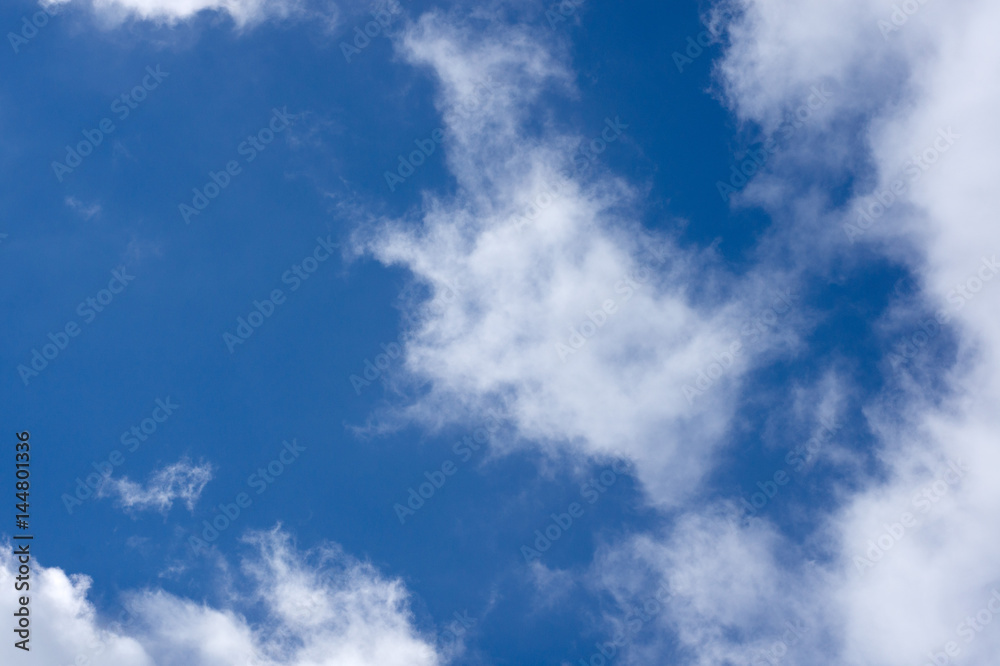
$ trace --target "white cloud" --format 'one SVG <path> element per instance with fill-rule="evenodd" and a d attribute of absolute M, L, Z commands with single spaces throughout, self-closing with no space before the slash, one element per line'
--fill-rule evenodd
<path fill-rule="evenodd" d="M 727 590 L 752 592 L 733 608 L 755 610 L 763 619 L 790 612 L 825 629 L 824 642 L 804 641 L 785 663 L 899 665 L 957 661 L 944 653 L 950 641 L 960 663 L 991 663 L 1000 651 L 1000 622 L 974 630 L 966 619 L 986 607 L 1000 579 L 1000 538 L 994 526 L 1000 507 L 1000 459 L 996 445 L 1000 389 L 1000 340 L 995 325 L 1000 276 L 977 282 L 979 268 L 1000 252 L 1000 193 L 995 186 L 1000 129 L 995 119 L 1000 93 L 992 83 L 1000 72 L 1000 49 L 991 28 L 1000 22 L 1000 6 L 983 0 L 954 3 L 919 2 L 743 0 L 743 16 L 730 29 L 731 45 L 718 69 L 729 102 L 739 118 L 772 130 L 814 82 L 828 80 L 838 91 L 818 124 L 795 139 L 786 162 L 771 165 L 771 173 L 748 187 L 747 198 L 763 205 L 780 221 L 773 241 L 796 245 L 818 271 L 830 256 L 849 261 L 872 248 L 911 270 L 921 289 L 917 298 L 895 302 L 887 319 L 921 321 L 944 309 L 958 345 L 957 361 L 944 375 L 945 398 L 904 367 L 893 373 L 882 398 L 864 411 L 879 441 L 874 452 L 881 474 L 828 482 L 838 507 L 829 515 L 813 510 L 817 530 L 802 544 L 754 522 L 724 537 L 710 510 L 692 510 L 669 535 L 620 547 L 618 558 L 646 558 L 657 576 L 698 582 L 690 603 L 678 610 L 670 627 L 682 644 L 697 648 L 696 664 L 743 663 L 721 648 L 750 649 L 763 635 L 752 618 L 716 601 Z M 855 206 L 889 190 L 903 168 L 917 166 L 920 176 L 852 246 L 842 226 L 856 221 Z M 854 199 L 836 210 L 821 191 L 830 168 L 856 177 Z M 621 570 L 610 556 L 604 564 L 611 588 L 621 587 Z M 790 168 L 808 156 L 823 167 L 791 177 Z M 960 461 L 968 468 L 960 480 L 945 471 L 949 461 Z M 870 549 L 874 567 L 857 565 Z M 949 131 L 959 136 L 946 148 L 943 138 Z M 712 543 L 712 548 L 692 549 L 691 544 Z"/>
<path fill-rule="evenodd" d="M 555 568 L 549 568 L 538 560 L 532 560 L 528 565 L 529 573 L 535 596 L 536 610 L 541 613 L 546 613 L 566 600 L 567 596 L 572 592 L 576 582 L 572 572 Z"/>
<path fill-rule="evenodd" d="M 66 205 L 70 207 L 84 218 L 84 219 L 89 220 L 101 212 L 101 206 L 97 203 L 87 205 L 75 197 L 69 195 L 65 200 Z"/>
<path fill-rule="evenodd" d="M 817 71 L 833 77 L 847 92 L 839 112 L 842 119 L 853 118 L 860 106 L 871 116 L 861 133 L 876 174 L 858 187 L 858 198 L 890 188 L 902 165 L 917 155 L 922 176 L 902 205 L 892 205 L 864 237 L 891 257 L 911 267 L 924 291 L 921 305 L 932 312 L 947 309 L 960 346 L 957 364 L 946 377 L 951 395 L 942 406 L 934 406 L 911 383 L 903 414 L 894 413 L 886 406 L 872 406 L 868 416 L 881 435 L 880 457 L 888 472 L 888 483 L 872 482 L 832 518 L 830 536 L 839 548 L 832 594 L 843 621 L 842 652 L 874 664 L 912 664 L 955 639 L 969 663 L 997 654 L 1000 632 L 984 633 L 968 646 L 956 636 L 956 625 L 989 598 L 989 591 L 1000 579 L 1000 539 L 991 525 L 1000 508 L 1000 486 L 995 439 L 998 423 L 995 406 L 1000 394 L 1000 340 L 994 323 L 1000 277 L 983 284 L 981 294 L 969 299 L 956 294 L 956 285 L 973 279 L 983 260 L 1000 251 L 1000 228 L 995 222 L 1000 196 L 994 186 L 1000 131 L 995 119 L 1000 99 L 996 86 L 982 85 L 1000 75 L 1000 48 L 989 28 L 1000 20 L 1000 8 L 994 2 L 898 3 L 911 13 L 898 13 L 881 2 L 796 3 L 759 0 L 748 3 L 753 17 L 724 65 L 736 105 L 746 117 L 760 119 L 792 98 L 794 89 Z M 909 510 L 922 525 L 906 534 L 876 567 L 859 576 L 852 560 Z M 964 460 L 972 470 L 925 514 L 914 498 L 946 460 Z M 842 141 L 858 127 L 845 125 L 826 130 L 827 141 Z M 939 130 L 960 135 L 947 150 Z"/>
<path fill-rule="evenodd" d="M 967 663 L 986 663 L 1000 651 L 1000 620 L 967 640 L 960 623 L 985 606 L 1000 579 L 1000 538 L 993 526 L 1000 511 L 1000 463 L 995 434 L 1000 428 L 1000 339 L 994 326 L 1000 274 L 980 283 L 976 273 L 1000 251 L 1000 191 L 995 186 L 1000 138 L 998 81 L 1000 53 L 992 27 L 1000 23 L 1000 6 L 984 0 L 955 3 L 897 3 L 916 11 L 893 18 L 894 6 L 872 0 L 844 1 L 742 0 L 717 72 L 727 103 L 741 122 L 770 134 L 807 99 L 813 86 L 826 85 L 833 93 L 744 192 L 742 201 L 763 206 L 776 221 L 756 256 L 761 265 L 742 281 L 727 275 L 711 252 L 690 253 L 630 222 L 639 204 L 638 192 L 591 162 L 586 173 L 566 172 L 577 141 L 548 127 L 538 135 L 524 131 L 523 118 L 538 112 L 541 89 L 574 90 L 559 53 L 542 48 L 528 29 L 490 28 L 474 39 L 436 15 L 411 26 L 400 46 L 407 59 L 432 70 L 440 89 L 438 104 L 449 132 L 444 144 L 448 165 L 460 188 L 453 198 L 425 194 L 422 212 L 403 221 L 377 222 L 359 234 L 359 244 L 383 263 L 405 266 L 433 297 L 411 307 L 405 369 L 434 388 L 409 414 L 436 424 L 504 396 L 522 437 L 588 454 L 627 453 L 654 501 L 677 506 L 712 463 L 712 453 L 740 394 L 742 373 L 776 350 L 793 348 L 805 314 L 797 311 L 691 406 L 679 391 L 739 334 L 739 324 L 764 308 L 767 289 L 795 288 L 802 273 L 827 274 L 836 265 L 865 261 L 872 249 L 909 268 L 921 288 L 916 298 L 893 303 L 884 326 L 947 309 L 959 357 L 945 377 L 946 399 L 903 369 L 894 372 L 881 399 L 864 412 L 877 439 L 878 474 L 871 474 L 863 452 L 832 444 L 822 453 L 848 477 L 828 476 L 834 510 L 801 508 L 817 527 L 804 540 L 791 538 L 759 519 L 731 525 L 727 504 L 681 508 L 671 529 L 608 548 L 592 569 L 623 603 L 667 580 L 675 596 L 656 620 L 661 632 L 629 644 L 631 663 L 656 663 L 680 645 L 688 662 L 706 666 L 769 663 L 764 653 L 784 663 L 910 665 L 940 653 L 953 640 Z M 861 237 L 849 238 L 843 226 L 856 220 L 855 206 L 891 190 L 893 181 L 913 167 L 920 173 Z M 820 413 L 854 391 L 844 374 L 823 386 L 795 392 L 801 411 Z M 619 305 L 580 349 L 562 359 L 556 350 L 609 297 Z M 614 286 L 639 267 L 645 245 L 659 258 L 648 282 L 636 286 L 627 304 Z M 854 559 L 887 533 L 894 543 L 874 567 L 860 574 Z M 948 460 L 961 460 L 970 468 L 959 484 L 934 485 Z M 851 178 L 854 196 L 837 208 L 827 193 L 836 178 Z M 475 84 L 489 76 L 496 84 L 493 94 L 476 99 Z M 904 512 L 921 522 L 896 538 Z M 916 495 L 929 488 L 936 500 L 925 513 Z M 541 200 L 528 224 L 515 219 Z M 796 257 L 782 279 L 781 255 Z"/>
<path fill-rule="evenodd" d="M 821 607 L 813 591 L 822 580 L 821 574 L 808 563 L 790 567 L 780 560 L 797 560 L 801 554 L 782 550 L 783 538 L 765 522 L 756 520 L 742 526 L 733 521 L 732 508 L 721 508 L 681 517 L 669 535 L 643 535 L 600 552 L 592 569 L 602 588 L 611 592 L 615 599 L 617 612 L 607 613 L 608 634 L 629 637 L 623 661 L 632 665 L 659 661 L 663 652 L 676 648 L 691 656 L 683 662 L 703 666 L 756 666 L 769 663 L 765 655 L 777 653 L 785 663 L 844 663 L 813 659 L 811 653 L 829 630 Z M 625 617 L 635 614 L 634 607 L 644 611 L 659 631 L 630 632 Z M 644 605 L 659 586 L 664 584 L 667 593 L 653 598 L 666 600 L 660 607 Z"/>
<path fill-rule="evenodd" d="M 124 477 L 120 479 L 106 478 L 98 489 L 97 497 L 116 497 L 119 504 L 127 510 L 156 510 L 165 515 L 172 508 L 174 500 L 183 500 L 189 511 L 193 509 L 205 486 L 213 478 L 211 465 L 207 463 L 195 465 L 185 458 L 162 469 L 155 471 L 150 477 L 145 487 Z"/>
<path fill-rule="evenodd" d="M 439 87 L 438 106 L 448 131 L 443 145 L 448 165 L 460 188 L 453 197 L 426 195 L 421 212 L 407 220 L 377 221 L 358 232 L 357 245 L 384 263 L 404 266 L 433 293 L 427 301 L 411 304 L 405 366 L 412 377 L 432 382 L 431 394 L 412 407 L 409 414 L 435 424 L 476 412 L 502 396 L 508 400 L 508 412 L 522 438 L 604 457 L 620 452 L 639 460 L 638 470 L 656 502 L 675 502 L 697 481 L 732 410 L 731 396 L 744 372 L 771 348 L 794 343 L 794 314 L 786 317 L 754 346 L 731 358 L 728 351 L 734 342 L 746 343 L 740 327 L 776 302 L 782 313 L 790 309 L 776 297 L 789 286 L 778 270 L 739 281 L 727 273 L 713 248 L 698 253 L 681 250 L 668 237 L 645 232 L 638 223 L 640 193 L 602 168 L 600 152 L 627 151 L 629 118 L 618 118 L 609 105 L 607 121 L 592 128 L 583 139 L 549 128 L 538 134 L 528 129 L 528 120 L 540 111 L 540 94 L 555 88 L 572 95 L 575 84 L 550 40 L 528 28 L 493 25 L 476 34 L 432 13 L 408 28 L 399 45 L 408 61 L 430 69 Z M 712 386 L 690 401 L 683 391 L 705 371 L 713 374 Z M 717 357 L 729 368 L 711 367 Z"/>
<path fill-rule="evenodd" d="M 204 11 L 211 11 L 230 16 L 238 28 L 249 27 L 269 19 L 284 19 L 308 14 L 312 18 L 321 19 L 328 23 L 335 21 L 338 13 L 336 6 L 331 4 L 318 11 L 307 11 L 306 0 L 52 0 L 46 6 L 75 4 L 88 6 L 103 19 L 113 25 L 131 18 L 143 20 L 172 23 L 189 19 Z"/>
<path fill-rule="evenodd" d="M 31 652 L 22 654 L 7 645 L 8 663 L 58 666 L 69 663 L 105 663 L 120 666 L 167 666 L 184 663 L 193 666 L 245 666 L 250 663 L 271 666 L 434 666 L 440 663 L 432 644 L 415 630 L 407 606 L 407 592 L 400 581 L 383 578 L 373 567 L 356 561 L 332 545 L 308 554 L 296 551 L 286 534 L 277 529 L 252 535 L 248 540 L 257 551 L 243 563 L 255 596 L 237 599 L 245 606 L 260 602 L 266 610 L 266 616 L 251 624 L 238 607 L 215 607 L 157 590 L 134 591 L 123 599 L 124 607 L 103 618 L 86 598 L 91 581 L 84 575 L 67 576 L 60 568 L 42 566 L 34 560 L 30 607 L 32 622 Z M 0 568 L 0 585 L 11 590 L 17 564 L 6 547 Z M 16 611 L 14 594 L 5 594 L 0 602 L 0 610 L 8 618 Z"/>

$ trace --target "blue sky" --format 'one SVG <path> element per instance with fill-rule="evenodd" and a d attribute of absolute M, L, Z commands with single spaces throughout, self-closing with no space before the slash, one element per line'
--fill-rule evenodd
<path fill-rule="evenodd" d="M 959 624 L 991 599 L 999 544 L 988 528 L 995 492 L 995 316 L 992 126 L 994 51 L 979 28 L 997 9 L 972 0 L 953 10 L 920 4 L 898 16 L 875 0 L 852 0 L 839 12 L 819 2 L 651 3 L 421 2 L 377 4 L 304 0 L 67 0 L 47 5 L 17 0 L 0 8 L 7 43 L 0 89 L 3 312 L 3 424 L 32 434 L 33 652 L 4 645 L 4 663 L 71 664 L 79 655 L 113 664 L 631 664 L 922 663 L 938 653 L 980 664 L 1000 643 L 988 621 L 968 641 Z M 10 561 L 5 559 L 2 608 L 14 608 Z"/>

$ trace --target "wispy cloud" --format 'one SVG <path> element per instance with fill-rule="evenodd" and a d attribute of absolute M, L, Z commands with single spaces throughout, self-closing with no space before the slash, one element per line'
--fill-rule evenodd
<path fill-rule="evenodd" d="M 84 219 L 89 220 L 102 212 L 100 204 L 95 203 L 87 205 L 75 197 L 69 195 L 65 200 L 66 205 L 81 215 Z"/>
<path fill-rule="evenodd" d="M 208 463 L 195 465 L 185 458 L 153 473 L 144 486 L 125 477 L 119 479 L 107 478 L 98 489 L 98 497 L 115 497 L 118 504 L 128 511 L 138 511 L 155 510 L 165 515 L 172 507 L 175 500 L 182 500 L 190 512 L 192 511 L 205 486 L 213 477 L 213 467 Z"/>
<path fill-rule="evenodd" d="M 785 285 L 776 272 L 739 279 L 729 273 L 713 247 L 702 251 L 681 249 L 667 233 L 653 234 L 640 226 L 643 205 L 639 192 L 592 157 L 611 148 L 625 152 L 630 120 L 619 115 L 609 100 L 605 121 L 579 135 L 553 129 L 540 136 L 527 128 L 543 91 L 560 90 L 571 96 L 575 85 L 564 56 L 544 29 L 493 25 L 480 35 L 454 24 L 447 16 L 429 14 L 408 28 L 398 44 L 404 57 L 434 74 L 446 132 L 442 146 L 460 191 L 445 198 L 428 193 L 423 209 L 404 220 L 383 220 L 362 227 L 355 239 L 358 248 L 386 264 L 404 266 L 431 294 L 426 302 L 411 303 L 404 369 L 417 381 L 428 381 L 433 389 L 407 413 L 430 423 L 466 418 L 502 397 L 510 400 L 512 420 L 524 440 L 567 446 L 585 455 L 611 455 L 619 451 L 640 461 L 638 472 L 657 501 L 677 502 L 699 477 L 731 415 L 734 401 L 728 399 L 748 368 L 794 336 L 791 315 L 751 353 L 742 354 L 712 390 L 692 406 L 683 388 L 741 337 L 740 325 L 774 299 L 773 292 Z M 486 78 L 492 82 L 489 97 L 477 96 L 477 85 Z M 438 299 L 446 285 L 459 285 L 457 293 Z"/>

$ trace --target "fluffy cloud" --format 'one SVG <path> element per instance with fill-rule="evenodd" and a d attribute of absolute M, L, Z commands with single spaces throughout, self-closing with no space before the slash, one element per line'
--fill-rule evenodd
<path fill-rule="evenodd" d="M 116 497 L 119 504 L 128 511 L 156 510 L 165 515 L 172 508 L 174 500 L 183 500 L 189 511 L 193 509 L 205 486 L 213 478 L 211 464 L 195 465 L 185 458 L 153 473 L 145 487 L 125 477 L 120 479 L 108 478 L 99 486 L 97 497 Z"/>
<path fill-rule="evenodd" d="M 256 550 L 243 564 L 252 596 L 236 594 L 237 604 L 246 610 L 264 608 L 265 614 L 252 624 L 238 607 L 214 607 L 157 590 L 146 590 L 125 596 L 122 607 L 106 618 L 98 614 L 87 598 L 90 579 L 33 563 L 31 597 L 32 637 L 30 654 L 14 654 L 7 663 L 52 666 L 64 664 L 110 663 L 119 666 L 166 666 L 176 664 L 215 666 L 411 666 L 434 666 L 440 662 L 434 647 L 413 628 L 404 587 L 399 581 L 384 578 L 373 567 L 356 561 L 333 545 L 306 553 L 297 552 L 286 534 L 278 529 L 251 535 L 248 541 Z M 0 584 L 12 590 L 17 564 L 6 547 L 0 572 Z M 6 594 L 0 604 L 4 616 L 11 617 L 15 609 L 13 595 Z"/>
<path fill-rule="evenodd" d="M 729 26 L 730 47 L 716 69 L 730 105 L 740 119 L 770 132 L 813 84 L 826 80 L 839 91 L 812 130 L 797 137 L 786 161 L 747 189 L 746 197 L 787 222 L 775 234 L 796 234 L 803 256 L 847 260 L 872 250 L 909 269 L 918 288 L 914 298 L 896 296 L 885 323 L 887 330 L 909 321 L 885 355 L 886 392 L 864 412 L 877 439 L 877 475 L 858 474 L 848 483 L 831 482 L 837 506 L 830 514 L 812 513 L 818 528 L 804 541 L 777 534 L 756 520 L 724 530 L 711 511 L 690 510 L 669 535 L 624 546 L 597 567 L 612 590 L 626 583 L 615 558 L 642 559 L 661 579 L 701 581 L 693 593 L 677 595 L 669 628 L 702 664 L 746 663 L 719 646 L 755 650 L 760 619 L 792 615 L 825 628 L 823 644 L 804 640 L 789 655 L 790 663 L 904 665 L 923 663 L 988 663 L 1000 649 L 992 597 L 1000 582 L 1000 538 L 993 526 L 1000 507 L 1000 481 L 995 433 L 1000 425 L 995 406 L 1000 398 L 1000 340 L 994 324 L 1000 271 L 995 259 L 1000 243 L 996 214 L 1000 196 L 993 184 L 1000 132 L 994 119 L 1000 96 L 992 82 L 1000 71 L 1000 50 L 989 28 L 1000 20 L 1000 7 L 990 2 L 939 3 L 912 1 L 893 5 L 867 0 L 840 3 L 749 0 L 737 3 L 739 18 Z M 822 193 L 830 168 L 854 178 L 854 194 L 842 205 Z M 925 351 L 950 336 L 957 345 L 955 360 L 945 366 Z M 724 589 L 744 590 L 756 581 L 763 583 L 732 607 L 712 601 Z M 827 167 L 790 173 L 807 153 Z M 732 613 L 732 608 L 757 609 L 761 617 Z M 925 378 L 943 378 L 944 395 Z M 715 547 L 692 552 L 691 544 L 708 542 Z M 814 236 L 802 231 L 828 227 Z"/>
<path fill-rule="evenodd" d="M 300 15 L 305 11 L 306 3 L 302 0 L 49 0 L 45 6 L 54 6 L 74 4 L 85 4 L 104 19 L 114 24 L 133 18 L 171 23 L 192 18 L 202 11 L 212 11 L 228 15 L 240 29 L 268 19 L 281 19 Z M 336 16 L 336 7 L 328 7 L 326 13 Z"/>
<path fill-rule="evenodd" d="M 426 17 L 408 31 L 400 46 L 409 61 L 428 67 L 438 82 L 448 164 L 459 186 L 454 197 L 426 196 L 419 216 L 367 226 L 357 244 L 384 263 L 406 266 L 431 297 L 410 303 L 406 369 L 433 387 L 409 412 L 434 423 L 504 398 L 522 437 L 587 454 L 607 455 L 617 449 L 633 457 L 652 500 L 681 507 L 670 530 L 608 549 L 593 570 L 622 602 L 650 585 L 637 583 L 630 569 L 641 564 L 648 579 L 666 581 L 674 594 L 656 621 L 662 633 L 630 645 L 635 664 L 678 654 L 696 664 L 825 663 L 915 664 L 941 654 L 952 641 L 966 660 L 983 662 L 1000 647 L 1000 631 L 988 632 L 975 619 L 1000 581 L 1000 540 L 990 522 L 1000 509 L 997 457 L 1000 341 L 994 327 L 1000 244 L 995 158 L 1000 136 L 995 117 L 1000 54 L 990 29 L 1000 18 L 995 2 L 907 3 L 744 0 L 724 4 L 737 18 L 725 24 L 727 49 L 716 70 L 725 101 L 743 124 L 772 135 L 819 85 L 834 92 L 738 199 L 765 207 L 777 221 L 759 251 L 760 266 L 743 280 L 727 275 L 710 251 L 692 254 L 634 224 L 638 193 L 600 168 L 600 159 L 574 136 L 526 130 L 525 118 L 539 111 L 539 91 L 554 87 L 573 92 L 559 53 L 542 47 L 530 30 L 488 28 L 474 40 L 439 16 Z M 885 355 L 886 392 L 864 410 L 868 427 L 876 436 L 875 475 L 842 450 L 836 454 L 849 463 L 849 481 L 830 479 L 833 509 L 812 510 L 815 529 L 794 539 L 760 519 L 733 521 L 731 504 L 684 508 L 682 499 L 709 467 L 747 369 L 777 349 L 793 347 L 801 321 L 792 315 L 689 404 L 681 390 L 724 351 L 778 285 L 795 288 L 801 275 L 869 260 L 873 251 L 909 270 L 918 288 L 914 298 L 895 297 L 882 327 L 911 323 Z M 947 338 L 957 341 L 957 357 L 947 368 L 918 349 Z M 854 183 L 846 204 L 830 195 L 831 183 Z M 944 378 L 945 398 L 927 383 L 927 376 Z M 798 266 L 781 266 L 781 255 L 794 256 Z M 610 298 L 615 312 L 600 311 Z"/>
<path fill-rule="evenodd" d="M 367 224 L 357 236 L 357 246 L 386 264 L 406 267 L 429 296 L 409 303 L 405 368 L 411 376 L 431 383 L 431 393 L 411 408 L 410 415 L 435 423 L 480 410 L 501 399 L 522 438 L 598 457 L 622 453 L 640 461 L 639 472 L 656 502 L 673 503 L 699 478 L 731 413 L 733 392 L 744 372 L 769 350 L 794 343 L 795 298 L 778 269 L 738 280 L 726 272 L 713 250 L 683 251 L 665 234 L 648 233 L 639 223 L 640 193 L 601 167 L 602 152 L 627 149 L 629 119 L 613 115 L 581 138 L 549 129 L 539 134 L 529 129 L 529 119 L 541 112 L 541 92 L 557 88 L 573 95 L 574 81 L 549 41 L 527 28 L 491 26 L 473 37 L 465 27 L 454 27 L 446 17 L 431 13 L 409 28 L 399 43 L 405 58 L 433 73 L 447 133 L 444 141 L 447 163 L 459 186 L 455 196 L 426 195 L 421 211 L 411 218 Z M 753 345 L 743 332 L 758 326 Z"/>
<path fill-rule="evenodd" d="M 995 328 L 1000 232 L 995 218 L 1000 196 L 992 185 L 1000 131 L 993 117 L 1000 101 L 996 87 L 983 84 L 1000 74 L 1000 50 L 987 27 L 1000 19 L 1000 8 L 989 2 L 946 4 L 915 1 L 889 6 L 876 2 L 858 1 L 837 5 L 759 0 L 746 3 L 748 18 L 735 29 L 735 45 L 722 65 L 735 107 L 748 119 L 762 121 L 791 100 L 814 72 L 833 78 L 847 92 L 837 113 L 844 122 L 826 128 L 825 139 L 832 143 L 858 131 L 858 108 L 868 116 L 860 126 L 870 170 L 861 172 L 855 198 L 846 205 L 837 228 L 868 225 L 862 241 L 910 268 L 921 288 L 917 304 L 898 303 L 897 309 L 917 308 L 927 335 L 903 335 L 915 347 L 925 345 L 936 328 L 927 320 L 938 312 L 958 341 L 957 360 L 945 377 L 949 392 L 943 404 L 934 404 L 929 389 L 913 382 L 901 383 L 905 398 L 870 407 L 868 414 L 874 429 L 881 434 L 879 454 L 888 482 L 872 481 L 829 520 L 838 576 L 830 588 L 843 620 L 842 653 L 875 664 L 912 664 L 955 640 L 965 661 L 983 661 L 1000 647 L 1000 632 L 974 633 L 974 643 L 956 635 L 960 624 L 987 602 L 1000 577 L 1000 540 L 989 526 L 1000 507 L 995 433 L 999 424 L 994 406 L 1000 395 L 1000 341 Z M 870 549 L 878 557 L 878 541 L 892 546 L 872 568 L 856 561 Z M 903 513 L 911 513 L 918 526 L 899 530 Z M 949 462 L 966 471 L 948 473 Z M 905 376 L 910 366 L 892 363 Z M 898 194 L 900 180 L 911 186 Z"/>
<path fill-rule="evenodd" d="M 669 535 L 643 535 L 600 551 L 593 569 L 599 586 L 613 595 L 615 606 L 606 616 L 609 636 L 618 636 L 619 649 L 625 647 L 624 663 L 635 664 L 654 663 L 675 651 L 687 656 L 681 663 L 704 665 L 758 666 L 786 660 L 790 663 L 829 663 L 812 657 L 828 634 L 827 619 L 814 590 L 822 589 L 823 576 L 816 567 L 798 560 L 802 553 L 789 552 L 781 535 L 761 520 L 739 526 L 730 510 L 722 508 L 698 514 L 688 514 L 679 519 Z M 644 616 L 657 630 L 642 632 L 629 626 L 632 618 Z M 650 592 L 662 586 L 665 592 L 651 597 Z"/>

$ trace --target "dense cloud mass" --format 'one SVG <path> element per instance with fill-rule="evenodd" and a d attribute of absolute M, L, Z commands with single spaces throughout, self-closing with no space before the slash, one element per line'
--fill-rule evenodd
<path fill-rule="evenodd" d="M 56 666 L 68 663 L 111 663 L 123 666 L 167 666 L 175 664 L 218 665 L 316 666 L 435 665 L 441 663 L 435 647 L 414 628 L 407 604 L 407 593 L 400 581 L 385 578 L 371 566 L 352 559 L 336 546 L 325 546 L 306 553 L 298 551 L 280 527 L 267 532 L 251 533 L 247 539 L 254 553 L 243 561 L 238 588 L 227 591 L 233 605 L 218 608 L 155 589 L 132 592 L 121 600 L 115 611 L 100 615 L 86 596 L 91 584 L 89 577 L 33 563 L 30 610 L 34 624 L 30 653 L 14 657 L 15 662 Z M 12 590 L 19 563 L 8 554 L 0 571 L 0 585 Z M 4 594 L 1 609 L 8 618 L 17 610 L 12 597 Z M 252 624 L 246 616 L 263 608 L 263 617 Z"/>
<path fill-rule="evenodd" d="M 765 663 L 785 646 L 755 646 L 762 617 L 775 626 L 772 633 L 778 641 L 781 621 L 811 625 L 808 635 L 787 648 L 789 662 L 890 664 L 943 663 L 959 655 L 968 663 L 987 663 L 1000 647 L 1000 634 L 984 630 L 996 608 L 998 538 L 990 523 L 999 508 L 995 438 L 999 337 L 989 321 L 996 308 L 996 249 L 1000 246 L 992 165 L 999 136 L 992 116 L 1000 101 L 995 85 L 998 49 L 986 26 L 997 21 L 998 7 L 985 1 L 949 5 L 911 2 L 888 7 L 876 2 L 806 3 L 756 1 L 739 3 L 738 19 L 727 27 L 728 48 L 716 71 L 737 116 L 769 129 L 818 81 L 828 81 L 836 90 L 821 124 L 802 139 L 802 154 L 817 152 L 857 166 L 854 196 L 841 205 L 815 198 L 814 184 L 793 179 L 779 168 L 748 189 L 745 196 L 787 221 L 782 233 L 823 237 L 824 245 L 812 245 L 801 236 L 790 241 L 809 262 L 873 250 L 908 267 L 916 285 L 916 297 L 896 299 L 887 317 L 913 323 L 886 354 L 885 366 L 898 376 L 863 413 L 878 436 L 876 456 L 884 474 L 851 493 L 845 486 L 835 511 L 816 515 L 817 537 L 804 545 L 777 536 L 761 542 L 769 528 L 754 521 L 736 530 L 709 514 L 685 519 L 656 547 L 643 537 L 616 555 L 638 557 L 667 580 L 704 581 L 691 592 L 683 592 L 663 626 L 700 655 L 694 664 Z M 919 380 L 929 339 L 951 333 L 959 345 L 942 400 Z M 720 570 L 763 585 L 746 606 L 729 597 L 721 607 L 710 603 Z M 740 658 L 719 650 L 721 634 L 754 636 L 739 642 Z M 678 559 L 698 541 L 730 545 Z M 734 607 L 755 611 L 745 617 L 733 616 Z"/>

